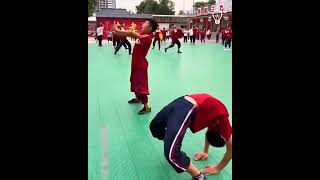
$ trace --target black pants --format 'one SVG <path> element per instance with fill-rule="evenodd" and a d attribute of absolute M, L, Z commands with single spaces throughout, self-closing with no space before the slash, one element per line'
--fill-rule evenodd
<path fill-rule="evenodd" d="M 153 137 L 164 141 L 164 153 L 166 158 L 172 167 L 179 173 L 184 172 L 188 167 L 190 163 L 190 158 L 181 150 L 181 146 L 184 135 L 191 122 L 192 116 L 194 116 L 193 110 L 195 106 L 184 98 L 184 97 L 180 97 L 169 104 L 162 109 L 154 118 L 151 123 L 149 127 Z"/>
<path fill-rule="evenodd" d="M 153 50 L 155 47 L 156 41 L 158 41 L 158 46 L 160 51 L 160 39 L 154 39 L 153 44 Z"/>
<path fill-rule="evenodd" d="M 121 46 L 124 46 L 126 49 L 126 45 L 129 49 L 129 54 L 131 54 L 131 45 L 129 41 L 125 38 L 126 39 L 119 40 L 121 41 L 117 43 L 117 47 L 116 47 L 115 51 L 114 55 L 115 54 L 120 50 Z"/>
<path fill-rule="evenodd" d="M 101 48 L 102 44 L 102 35 L 101 35 L 99 36 L 98 37 L 99 45 Z"/>
<path fill-rule="evenodd" d="M 116 47 L 117 45 L 117 40 L 113 39 L 113 46 Z"/>
<path fill-rule="evenodd" d="M 170 46 L 166 48 L 168 49 L 174 47 L 175 44 L 177 44 L 178 48 L 178 52 L 181 46 L 181 44 L 179 40 L 175 40 L 177 41 L 173 41 L 170 45 Z"/>
<path fill-rule="evenodd" d="M 216 37 L 216 43 L 220 42 L 219 41 L 219 34 L 217 34 Z"/>
<path fill-rule="evenodd" d="M 231 48 L 231 39 L 226 39 L 225 42 L 225 47 L 226 49 L 228 44 L 229 48 Z"/>
<path fill-rule="evenodd" d="M 225 39 L 222 35 L 222 45 L 226 44 L 225 43 Z"/>
<path fill-rule="evenodd" d="M 112 37 L 108 37 L 107 39 L 109 44 L 109 41 L 112 41 Z"/>
<path fill-rule="evenodd" d="M 205 44 L 205 37 L 201 37 L 201 43 L 204 42 Z"/>
<path fill-rule="evenodd" d="M 195 41 L 196 37 L 194 36 L 190 36 L 190 42 L 193 44 L 195 44 Z"/>
<path fill-rule="evenodd" d="M 187 36 L 184 36 L 184 43 L 186 43 L 188 38 Z"/>

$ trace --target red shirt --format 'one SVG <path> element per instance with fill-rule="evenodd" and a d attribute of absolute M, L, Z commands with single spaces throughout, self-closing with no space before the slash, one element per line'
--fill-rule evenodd
<path fill-rule="evenodd" d="M 161 32 L 164 38 L 165 36 L 166 38 L 166 30 L 161 30 Z"/>
<path fill-rule="evenodd" d="M 232 39 L 232 30 L 228 30 L 228 31 L 225 35 L 227 40 L 228 39 Z"/>
<path fill-rule="evenodd" d="M 197 32 L 196 28 L 193 28 L 193 36 L 196 36 Z"/>
<path fill-rule="evenodd" d="M 146 58 L 146 56 L 149 50 L 152 40 L 151 34 L 141 34 L 142 37 L 136 40 L 133 50 L 132 59 L 132 68 L 147 68 L 148 66 L 148 62 Z"/>
<path fill-rule="evenodd" d="M 155 38 L 156 40 L 160 39 L 160 36 L 159 35 L 161 31 L 160 30 L 156 30 L 155 33 Z"/>
<path fill-rule="evenodd" d="M 172 33 L 172 41 L 174 41 L 178 40 L 178 31 L 177 30 L 173 30 Z M 175 33 L 175 31 L 176 31 L 176 32 Z"/>
<path fill-rule="evenodd" d="M 149 50 L 150 46 L 152 42 L 152 38 L 151 34 L 141 34 L 141 38 L 137 39 L 133 49 L 132 57 L 131 70 L 130 80 L 131 84 L 131 91 L 140 94 L 149 94 L 148 81 L 148 62 L 146 58 L 146 56 Z"/>
<path fill-rule="evenodd" d="M 226 141 L 228 141 L 232 134 L 232 128 L 229 121 L 229 115 L 227 110 L 223 103 L 218 100 L 218 99 L 207 94 L 194 94 L 190 95 L 187 95 L 192 98 L 197 102 L 198 106 L 195 110 L 195 114 L 194 118 L 189 127 L 192 132 L 195 133 L 207 127 L 210 129 L 214 126 L 215 126 L 221 135 L 225 140 Z"/>
<path fill-rule="evenodd" d="M 206 31 L 201 31 L 200 33 L 201 37 L 204 37 L 206 33 L 204 32 Z"/>

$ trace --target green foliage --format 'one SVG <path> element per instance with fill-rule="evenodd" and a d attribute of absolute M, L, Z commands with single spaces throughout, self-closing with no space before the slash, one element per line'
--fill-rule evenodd
<path fill-rule="evenodd" d="M 207 2 L 201 1 L 203 2 L 195 2 L 193 7 L 197 8 L 201 7 L 215 4 L 217 2 L 214 0 L 208 0 Z"/>
<path fill-rule="evenodd" d="M 95 0 L 88 0 L 88 17 L 92 16 L 95 10 Z"/>
<path fill-rule="evenodd" d="M 136 5 L 137 14 L 157 14 L 168 15 L 172 15 L 175 13 L 174 8 L 174 3 L 170 0 L 159 0 L 159 2 L 154 0 L 143 0 L 137 7 Z"/>

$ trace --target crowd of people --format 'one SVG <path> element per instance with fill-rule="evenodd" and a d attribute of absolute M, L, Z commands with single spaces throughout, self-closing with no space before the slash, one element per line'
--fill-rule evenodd
<path fill-rule="evenodd" d="M 165 43 L 171 39 L 171 45 L 165 48 L 165 52 L 170 48 L 174 47 L 175 43 L 178 47 L 178 53 L 181 53 L 180 49 L 181 47 L 181 43 L 178 39 L 183 38 L 183 43 L 188 43 L 189 40 L 194 46 L 197 41 L 201 43 L 206 43 L 206 40 L 213 40 L 212 35 L 213 34 L 210 29 L 200 28 L 193 26 L 189 29 L 185 28 L 181 30 L 174 25 L 172 25 L 169 29 L 157 27 L 157 29 L 152 34 L 153 41 L 152 46 L 153 50 L 157 44 L 160 51 L 161 49 L 161 45 Z M 107 39 L 108 43 L 112 42 L 115 50 L 114 54 L 116 54 L 122 46 L 127 50 L 129 50 L 129 54 L 131 54 L 131 45 L 126 37 L 120 36 L 111 31 L 107 31 Z M 233 28 L 229 27 L 224 29 L 224 28 L 219 29 L 214 33 L 216 34 L 215 41 L 216 43 L 220 43 L 225 47 L 225 51 L 231 49 L 232 35 L 232 29 Z M 96 40 L 102 48 L 102 37 L 104 28 L 101 23 L 96 30 Z M 125 30 L 122 23 L 119 23 L 118 27 L 122 30 Z M 131 38 L 131 40 L 135 41 L 135 38 Z M 221 36 L 221 41 L 220 39 Z"/>

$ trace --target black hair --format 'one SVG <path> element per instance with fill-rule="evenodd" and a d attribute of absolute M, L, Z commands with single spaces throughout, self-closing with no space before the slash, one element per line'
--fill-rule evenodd
<path fill-rule="evenodd" d="M 225 141 L 221 136 L 219 132 L 212 130 L 209 131 L 209 129 L 206 133 L 206 137 L 210 145 L 211 145 L 215 147 L 224 147 L 225 143 Z"/>
<path fill-rule="evenodd" d="M 158 24 L 155 20 L 151 19 L 147 19 L 146 21 L 148 21 L 152 29 L 151 32 L 153 32 L 157 29 L 158 25 Z"/>

